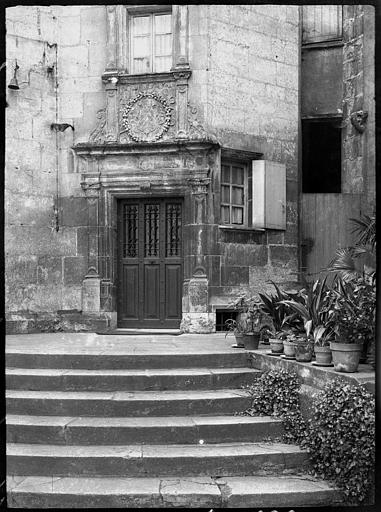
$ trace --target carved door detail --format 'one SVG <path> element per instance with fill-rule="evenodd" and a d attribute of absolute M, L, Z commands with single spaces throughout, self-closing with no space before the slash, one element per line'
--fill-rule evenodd
<path fill-rule="evenodd" d="M 169 198 L 161 199 L 151 199 L 121 200 L 118 205 L 118 326 L 128 328 L 138 327 L 143 328 L 176 328 L 180 326 L 183 276 L 182 219 L 182 200 Z"/>

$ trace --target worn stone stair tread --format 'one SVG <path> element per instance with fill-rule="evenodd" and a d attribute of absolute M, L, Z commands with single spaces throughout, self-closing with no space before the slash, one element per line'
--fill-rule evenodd
<path fill-rule="evenodd" d="M 242 389 L 218 389 L 214 390 L 192 390 L 186 391 L 174 390 L 152 391 L 118 391 L 114 392 L 88 391 L 43 391 L 21 390 L 6 390 L 6 398 L 40 399 L 83 400 L 128 400 L 145 400 L 149 401 L 154 400 L 185 400 L 210 399 L 242 397 L 248 397 L 247 392 Z"/>
<path fill-rule="evenodd" d="M 186 444 L 166 445 L 150 445 L 146 444 L 138 445 L 105 445 L 101 446 L 97 445 L 92 446 L 60 445 L 29 444 L 19 443 L 7 443 L 7 456 L 39 456 L 56 458 L 61 457 L 73 457 L 77 458 L 84 457 L 153 457 L 171 458 L 178 457 L 190 457 L 250 455 L 260 454 L 281 453 L 286 454 L 305 453 L 299 446 L 283 443 L 274 442 L 270 443 L 230 442 L 228 443 L 206 444 L 201 445 L 199 444 L 190 445 Z"/>
<path fill-rule="evenodd" d="M 201 439 L 208 443 L 216 443 L 236 441 L 260 441 L 267 440 L 270 436 L 279 438 L 282 434 L 283 429 L 281 420 L 272 417 L 228 416 L 219 415 L 213 416 L 151 416 L 131 417 L 59 416 L 40 416 L 16 415 L 8 414 L 6 421 L 7 425 L 6 429 L 8 442 L 84 445 L 116 445 L 145 443 L 154 444 L 191 444 L 198 443 Z"/>
<path fill-rule="evenodd" d="M 32 508 L 40 506 L 61 508 L 70 507 L 77 508 L 92 507 L 148 507 L 155 508 L 176 506 L 209 507 L 270 507 L 314 505 L 328 505 L 338 503 L 341 494 L 326 482 L 316 480 L 305 475 L 299 476 L 292 476 L 249 476 L 216 478 L 208 477 L 156 478 L 94 477 L 33 477 L 23 476 L 7 478 L 7 486 L 9 505 L 14 507 L 27 505 Z"/>
<path fill-rule="evenodd" d="M 69 425 L 72 427 L 79 426 L 112 428 L 113 427 L 132 427 L 137 428 L 160 427 L 194 426 L 207 425 L 231 425 L 248 424 L 253 425 L 273 423 L 281 424 L 281 420 L 268 416 L 227 416 L 223 415 L 209 416 L 175 416 L 155 417 L 151 416 L 133 417 L 90 417 L 92 416 L 80 417 L 46 416 L 26 415 L 18 415 L 8 414 L 6 418 L 7 425 L 44 426 L 58 426 L 65 427 Z"/>
<path fill-rule="evenodd" d="M 9 389 L 77 391 L 102 391 L 167 390 L 172 389 L 177 390 L 230 388 L 244 386 L 251 383 L 262 374 L 259 370 L 241 367 L 235 368 L 206 368 L 152 369 L 143 370 L 123 369 L 97 369 L 93 370 L 79 369 L 42 369 L 6 368 L 6 384 Z"/>
<path fill-rule="evenodd" d="M 234 389 L 224 388 L 215 390 L 203 389 L 176 390 L 116 391 L 54 391 L 10 390 L 6 392 L 6 403 L 8 412 L 14 414 L 22 414 L 64 416 L 155 416 L 229 414 L 244 410 L 250 406 L 251 399 L 244 389 Z"/>
<path fill-rule="evenodd" d="M 6 375 L 14 375 L 37 376 L 47 377 L 54 376 L 69 376 L 67 375 L 80 376 L 142 376 L 192 375 L 196 376 L 220 374 L 240 374 L 244 373 L 261 374 L 261 371 L 253 368 L 237 367 L 239 368 L 203 368 L 199 367 L 195 368 L 188 368 L 164 369 L 159 368 L 155 369 L 138 370 L 130 369 L 92 369 L 79 369 L 25 368 L 6 368 Z"/>
<path fill-rule="evenodd" d="M 147 351 L 123 351 L 119 349 L 114 351 L 85 349 L 70 350 L 66 351 L 64 349 L 46 352 L 35 352 L 24 349 L 20 350 L 6 350 L 6 367 L 66 369 L 70 368 L 97 369 L 135 369 L 180 368 L 189 368 L 211 366 L 224 368 L 229 367 L 248 367 L 248 351 L 237 349 L 233 352 L 227 351 L 203 351 L 199 350 L 194 352 L 188 351 L 184 353 L 178 352 L 159 352 L 151 354 Z"/>

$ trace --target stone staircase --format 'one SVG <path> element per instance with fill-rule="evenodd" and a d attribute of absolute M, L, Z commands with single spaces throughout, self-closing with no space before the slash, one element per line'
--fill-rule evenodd
<path fill-rule="evenodd" d="M 42 344 L 25 342 L 18 347 L 16 338 L 7 352 L 7 477 L 8 507 L 28 508 L 201 507 L 245 507 L 331 505 L 340 499 L 338 492 L 325 482 L 315 480 L 306 474 L 307 454 L 296 446 L 280 443 L 281 422 L 269 417 L 249 417 L 233 415 L 249 406 L 250 399 L 241 387 L 252 382 L 261 372 L 249 367 L 247 352 L 233 349 L 220 337 L 218 342 L 205 348 L 200 342 L 192 344 L 192 337 L 184 338 L 181 350 L 165 350 L 165 342 L 139 351 L 139 340 L 131 338 L 128 351 L 109 342 L 107 350 L 98 343 L 98 349 L 68 346 L 50 350 Z"/>

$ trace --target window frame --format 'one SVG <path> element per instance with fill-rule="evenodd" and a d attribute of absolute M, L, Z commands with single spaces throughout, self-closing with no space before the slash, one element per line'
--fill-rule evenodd
<path fill-rule="evenodd" d="M 310 7 L 325 7 L 327 4 L 315 4 L 310 5 L 303 5 L 301 12 L 301 44 L 303 48 L 314 47 L 318 47 L 338 45 L 343 45 L 343 5 L 337 5 L 337 13 L 341 13 L 338 20 L 340 23 L 340 35 L 325 35 L 310 37 L 305 41 L 305 29 L 304 31 L 305 23 L 305 8 Z"/>
<path fill-rule="evenodd" d="M 129 46 L 129 64 L 130 74 L 135 75 L 140 75 L 158 73 L 169 73 L 172 66 L 173 52 L 174 51 L 173 44 L 173 38 L 174 34 L 173 25 L 173 11 L 166 6 L 164 8 L 145 10 L 147 9 L 128 11 L 128 16 Z M 139 17 L 149 17 L 150 33 L 150 53 L 149 57 L 150 61 L 150 65 L 148 70 L 140 72 L 135 71 L 134 62 L 134 38 L 133 27 L 134 19 Z M 154 20 L 155 16 L 159 16 L 161 15 L 171 15 L 170 23 L 171 27 L 170 37 L 171 45 L 170 54 L 171 63 L 168 70 L 163 71 L 156 71 L 155 54 L 155 24 Z"/>
<path fill-rule="evenodd" d="M 249 183 L 249 165 L 245 162 L 229 159 L 224 159 L 221 161 L 220 180 L 220 227 L 228 227 L 238 229 L 247 228 L 251 228 L 251 222 L 249 208 L 250 204 Z M 243 168 L 243 185 L 232 183 L 232 167 Z M 232 190 L 233 186 L 238 187 L 243 189 L 243 200 L 242 204 L 233 203 L 232 198 Z M 243 220 L 242 224 L 232 223 L 232 211 L 234 207 L 238 208 L 242 208 L 243 214 Z M 223 201 L 222 186 L 229 186 L 230 190 L 229 194 L 230 198 L 229 202 Z M 229 216 L 230 222 L 226 224 L 223 219 L 222 208 L 229 206 Z M 223 167 L 229 166 L 230 178 L 230 182 L 223 181 Z"/>

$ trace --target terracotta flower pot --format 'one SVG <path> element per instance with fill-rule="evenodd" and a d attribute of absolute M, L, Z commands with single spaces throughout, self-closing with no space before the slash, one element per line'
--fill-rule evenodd
<path fill-rule="evenodd" d="M 363 348 L 362 344 L 348 343 L 335 342 L 331 342 L 330 347 L 332 351 L 332 358 L 335 370 L 339 372 L 343 372 L 350 373 L 356 372 L 358 367 L 361 355 Z"/>
<path fill-rule="evenodd" d="M 310 362 L 312 361 L 313 349 L 312 345 L 304 343 L 298 343 L 296 344 L 295 353 L 296 361 L 303 362 Z"/>
<path fill-rule="evenodd" d="M 314 349 L 316 358 L 316 362 L 314 364 L 317 366 L 332 366 L 332 352 L 330 347 L 328 346 L 315 346 Z"/>
<path fill-rule="evenodd" d="M 296 346 L 294 342 L 290 342 L 290 341 L 285 340 L 283 341 L 284 349 L 284 355 L 288 358 L 296 359 L 295 358 L 295 350 Z"/>
<path fill-rule="evenodd" d="M 246 350 L 254 350 L 258 349 L 260 338 L 260 334 L 258 333 L 244 333 L 243 336 L 243 340 L 244 346 Z"/>
<path fill-rule="evenodd" d="M 244 348 L 243 335 L 242 333 L 235 333 L 235 335 L 236 343 L 237 347 L 241 347 Z"/>
<path fill-rule="evenodd" d="M 283 353 L 284 343 L 283 345 L 283 340 L 281 340 L 277 338 L 270 338 L 269 341 L 271 349 L 271 352 L 275 354 L 279 354 Z"/>

